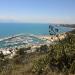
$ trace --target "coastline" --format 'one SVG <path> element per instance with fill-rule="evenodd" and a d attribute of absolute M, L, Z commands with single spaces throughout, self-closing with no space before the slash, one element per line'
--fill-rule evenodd
<path fill-rule="evenodd" d="M 26 53 L 32 53 L 32 52 L 36 52 L 36 48 L 40 48 L 42 45 L 46 45 L 49 46 L 51 44 L 55 43 L 55 42 L 60 41 L 58 40 L 58 37 L 60 40 L 63 40 L 66 37 L 66 32 L 63 32 L 55 35 L 44 35 L 44 34 L 41 34 L 41 35 L 34 35 L 34 34 L 29 34 L 28 36 L 25 36 L 24 34 L 18 34 L 19 35 L 10 36 L 2 39 L 0 39 L 0 42 L 4 42 L 5 44 L 3 44 L 10 47 L 0 48 L 0 54 L 2 52 L 4 55 L 8 56 L 9 55 L 10 58 L 13 58 L 14 55 L 14 56 L 17 50 L 17 49 L 20 49 L 20 48 L 28 48 L 28 47 L 31 47 L 31 49 L 28 50 L 26 50 Z M 72 29 L 71 31 L 68 31 L 68 32 L 72 32 L 74 30 Z M 18 47 L 17 44 L 21 44 Z M 10 46 L 14 45 L 13 47 Z M 35 39 L 33 40 L 33 39 Z M 33 43 L 33 42 L 35 42 Z M 8 45 L 7 44 L 8 44 Z M 15 45 L 14 44 L 15 44 Z"/>
<path fill-rule="evenodd" d="M 52 43 L 58 41 L 58 36 L 60 40 L 64 39 L 66 37 L 66 33 L 61 33 L 63 34 L 53 35 L 42 35 L 36 36 L 38 35 L 34 36 L 36 35 L 32 36 L 41 40 L 45 41 L 45 43 L 37 44 L 29 44 L 16 47 L 16 46 L 12 48 L 13 47 L 7 48 L 0 48 L 0 54 L 1 52 L 6 56 L 10 55 L 9 56 L 9 58 L 13 58 L 13 57 L 15 54 L 17 50 L 18 49 L 22 48 L 26 48 L 31 47 L 31 49 L 27 50 L 26 49 L 26 53 L 31 53 L 36 52 L 36 48 L 39 48 L 43 45 L 47 45 L 48 46 Z"/>

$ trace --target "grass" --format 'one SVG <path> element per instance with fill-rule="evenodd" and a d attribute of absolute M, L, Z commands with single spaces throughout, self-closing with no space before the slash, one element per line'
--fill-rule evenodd
<path fill-rule="evenodd" d="M 0 60 L 0 66 L 1 64 L 0 68 L 1 72 L 0 70 L 0 75 L 75 75 L 75 35 L 71 35 L 71 33 L 67 38 L 62 41 L 61 40 L 62 44 L 60 42 L 54 45 L 51 45 L 47 48 L 43 47 L 42 50 L 45 50 L 43 51 L 41 52 L 36 52 L 28 54 L 24 54 L 24 48 L 22 52 L 21 50 L 21 56 L 19 51 L 19 54 L 12 59 L 9 59 L 4 61 L 3 58 L 4 60 L 3 56 L 1 57 L 0 58 L 1 62 Z M 49 49 L 47 51 L 45 49 Z M 60 66 L 62 66 L 61 68 L 60 70 Z M 46 51 L 45 53 L 44 51 L 45 51 Z M 22 54 L 23 52 L 23 56 Z"/>

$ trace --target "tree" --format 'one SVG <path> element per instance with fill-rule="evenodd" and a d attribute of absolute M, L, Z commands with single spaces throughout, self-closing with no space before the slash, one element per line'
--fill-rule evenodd
<path fill-rule="evenodd" d="M 42 45 L 40 48 L 40 52 L 47 52 L 48 50 L 48 46 L 46 45 Z"/>

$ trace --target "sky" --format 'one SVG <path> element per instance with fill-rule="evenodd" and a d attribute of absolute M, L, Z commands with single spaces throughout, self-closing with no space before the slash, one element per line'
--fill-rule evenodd
<path fill-rule="evenodd" d="M 71 24 L 75 24 L 75 0 L 0 0 L 0 22 L 28 22 L 32 23 L 30 22 L 37 23 L 58 23 Z"/>

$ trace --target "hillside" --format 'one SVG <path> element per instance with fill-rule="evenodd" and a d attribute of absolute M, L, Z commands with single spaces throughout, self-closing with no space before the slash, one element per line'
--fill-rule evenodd
<path fill-rule="evenodd" d="M 24 51 L 28 48 L 22 48 L 18 49 L 15 56 L 11 59 L 6 58 L 9 56 L 4 56 L 1 52 L 0 55 L 0 75 L 60 75 L 58 74 L 65 75 L 74 75 L 75 73 L 75 36 L 74 34 L 69 32 L 70 33 L 66 33 L 67 35 L 67 37 L 61 41 L 58 37 L 59 41 L 56 42 L 56 44 L 48 46 L 47 45 L 43 45 L 39 48 L 36 48 L 36 52 L 30 53 L 28 54 Z"/>
<path fill-rule="evenodd" d="M 75 28 L 75 24 L 59 24 L 62 26 L 66 27 Z"/>

